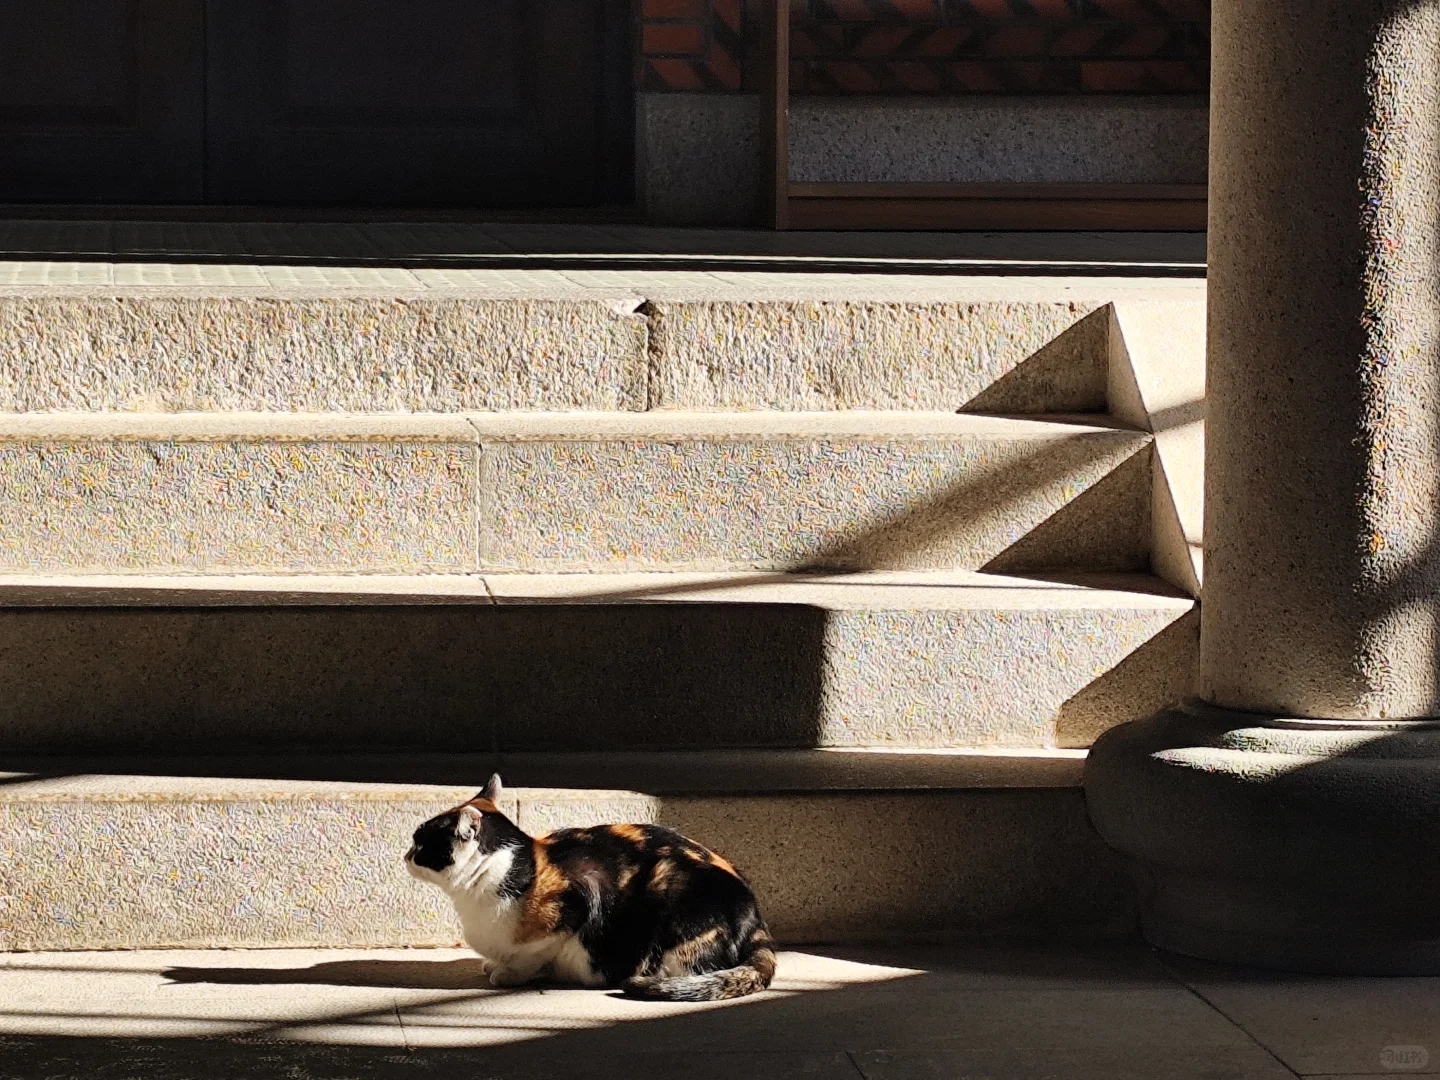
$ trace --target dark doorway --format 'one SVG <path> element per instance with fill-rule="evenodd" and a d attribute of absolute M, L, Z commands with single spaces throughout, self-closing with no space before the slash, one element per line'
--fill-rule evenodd
<path fill-rule="evenodd" d="M 631 146 L 626 0 L 8 0 L 0 6 L 0 202 L 439 207 L 581 206 L 628 201 Z"/>

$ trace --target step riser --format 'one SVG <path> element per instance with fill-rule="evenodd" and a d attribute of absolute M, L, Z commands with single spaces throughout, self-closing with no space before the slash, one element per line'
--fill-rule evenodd
<path fill-rule="evenodd" d="M 337 296 L 254 297 L 147 297 L 142 295 L 0 296 L 0 411 L 138 411 L 453 412 L 513 409 L 644 409 L 647 398 L 648 333 L 645 319 L 607 301 Z"/>
<path fill-rule="evenodd" d="M 457 923 L 442 894 L 409 878 L 399 861 L 418 822 L 474 792 L 416 793 L 384 798 L 28 801 L 14 797 L 0 803 L 0 831 L 8 857 L 0 861 L 0 950 L 234 947 L 438 946 L 458 943 Z M 518 821 L 532 831 L 607 821 L 660 820 L 727 854 L 750 876 L 772 928 L 784 942 L 830 942 L 925 934 L 1101 937 L 1123 934 L 1133 925 L 1129 882 L 1113 857 L 1089 828 L 1078 789 L 654 798 L 630 794 L 557 802 L 519 792 Z"/>
<path fill-rule="evenodd" d="M 185 432 L 179 422 L 154 417 L 106 423 L 145 425 L 146 433 L 100 438 L 66 437 L 62 418 L 0 432 L 0 570 L 54 572 L 299 572 L 322 573 L 791 569 L 796 567 L 1005 569 L 1052 567 L 1129 570 L 1147 566 L 1150 541 L 1150 439 L 1142 433 L 1048 424 L 1042 437 L 991 436 L 681 435 L 512 438 L 483 436 L 461 418 L 414 420 L 435 430 L 320 437 L 292 420 L 269 422 L 296 431 L 202 436 Z"/>
<path fill-rule="evenodd" d="M 0 568 L 11 571 L 132 572 L 163 568 L 195 572 L 227 567 L 236 571 L 463 572 L 475 569 L 478 447 L 464 442 L 398 441 L 256 441 L 13 441 L 0 444 Z"/>
<path fill-rule="evenodd" d="M 220 750 L 249 746 L 408 747 L 463 750 L 832 745 L 1021 746 L 1085 745 L 1109 726 L 1145 715 L 1188 694 L 1195 653 L 1196 622 L 1183 602 L 1160 607 L 915 610 L 829 610 L 803 603 L 690 603 L 177 610 L 0 610 L 0 745 L 10 750 Z"/>
<path fill-rule="evenodd" d="M 827 410 L 834 409 L 978 409 L 999 413 L 1098 412 L 1105 411 L 1108 325 L 1101 303 L 997 302 L 966 304 L 754 301 L 750 302 L 652 302 L 650 395 L 653 407 Z"/>
<path fill-rule="evenodd" d="M 1150 538 L 1150 455 L 1143 436 L 1118 431 L 1049 440 L 936 442 L 771 441 L 548 443 L 487 444 L 482 459 L 481 563 L 487 568 L 535 572 L 672 569 L 913 568 L 979 569 L 1002 557 L 1020 539 L 1068 507 L 1068 517 L 1026 546 L 1022 559 L 1004 561 L 1004 568 L 1060 566 L 1137 570 L 1147 566 Z M 1085 506 L 1068 505 L 1090 493 Z"/>
<path fill-rule="evenodd" d="M 694 301 L 653 299 L 622 287 L 619 299 L 543 299 L 425 296 L 422 289 L 400 287 L 382 296 L 309 295 L 301 269 L 288 297 L 272 286 L 247 297 L 243 286 L 224 289 L 233 295 L 158 297 L 138 290 L 56 295 L 0 295 L 0 410 L 455 412 L 483 410 L 641 410 L 654 407 L 819 410 L 844 409 L 960 409 L 1031 359 L 986 406 L 1000 412 L 1104 411 L 1106 359 L 1104 336 L 1095 318 L 1048 350 L 1049 344 L 1103 306 L 1100 301 L 1037 300 L 922 303 L 764 299 Z M 561 281 L 552 292 L 584 292 Z"/>

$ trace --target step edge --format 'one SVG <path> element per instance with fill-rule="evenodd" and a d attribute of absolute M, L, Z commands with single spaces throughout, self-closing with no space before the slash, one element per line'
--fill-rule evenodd
<path fill-rule="evenodd" d="M 545 441 L 566 442 L 635 440 L 736 441 L 847 439 L 859 441 L 995 441 L 1089 439 L 1119 439 L 1139 446 L 1153 441 L 1153 435 L 1098 413 L 1040 413 L 1010 416 L 927 410 L 856 410 L 812 411 L 762 410 L 702 411 L 660 409 L 641 412 L 609 411 L 510 411 L 490 413 L 181 412 L 0 412 L 0 443 L 40 439 L 87 441 L 168 439 L 204 441 L 253 439 L 310 441 L 427 440 L 464 443 Z"/>
<path fill-rule="evenodd" d="M 623 265 L 573 268 L 568 273 L 611 273 L 625 277 L 623 281 L 558 280 L 555 269 L 517 266 L 494 268 L 448 265 L 414 267 L 356 262 L 319 265 L 303 262 L 176 258 L 0 259 L 0 273 L 13 279 L 0 284 L 0 300 L 72 299 L 79 301 L 110 300 L 262 301 L 295 302 L 334 300 L 513 302 L 616 305 L 642 301 L 673 304 L 784 305 L 827 303 L 913 307 L 1009 304 L 1100 306 L 1117 299 L 1187 299 L 1203 303 L 1205 278 L 1168 272 L 1147 275 L 1102 272 L 1115 265 L 1103 262 L 1077 265 L 1078 273 L 1046 272 L 1053 264 L 1028 260 L 922 260 L 914 268 L 888 263 L 878 273 L 874 261 L 849 271 L 835 268 L 835 260 L 818 256 L 812 270 L 778 270 L 759 265 L 700 271 L 707 279 L 697 283 L 694 265 L 658 270 Z M 253 283 L 113 281 L 117 268 L 125 276 L 157 266 L 201 267 L 216 274 L 261 271 L 261 277 L 309 277 L 311 282 L 267 280 Z M 72 281 L 29 281 L 39 267 L 82 268 Z M 400 269 L 407 280 L 356 280 L 354 274 L 375 275 Z M 1006 273 L 1005 267 L 1036 269 L 1034 273 Z"/>
<path fill-rule="evenodd" d="M 492 770 L 532 777 L 548 769 L 558 776 L 585 774 L 640 781 L 629 787 L 521 783 L 505 789 L 507 801 L 532 804 L 708 798 L 786 797 L 1062 788 L 1078 788 L 1087 751 L 1043 748 L 952 748 L 948 750 L 847 748 L 803 750 L 706 750 L 477 754 L 445 755 L 391 754 L 379 759 L 365 754 L 174 756 L 145 758 L 145 772 L 128 772 L 140 760 L 129 755 L 61 756 L 27 755 L 0 760 L 0 806 L 82 801 L 101 803 L 352 802 L 434 802 L 440 809 L 469 799 Z M 404 781 L 310 779 L 225 773 L 335 772 L 348 768 L 355 771 L 437 770 L 453 776 L 461 769 L 477 778 L 470 784 Z"/>
<path fill-rule="evenodd" d="M 886 608 L 884 590 L 890 590 L 898 608 L 913 607 L 922 599 L 926 609 L 1158 609 L 1188 611 L 1196 601 L 1151 574 L 1140 572 L 1074 572 L 1053 578 L 1006 576 L 969 571 L 876 571 L 845 573 L 791 573 L 762 571 L 557 573 L 355 574 L 150 574 L 146 573 L 0 574 L 0 608 L 196 608 L 326 606 L 424 606 L 467 603 L 504 606 L 675 603 L 817 603 L 825 599 L 842 611 L 848 608 L 836 591 L 842 588 L 868 590 L 851 601 L 860 609 Z"/>

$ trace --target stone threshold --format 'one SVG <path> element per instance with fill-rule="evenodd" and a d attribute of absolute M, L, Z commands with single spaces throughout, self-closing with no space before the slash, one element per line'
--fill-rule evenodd
<path fill-rule="evenodd" d="M 1070 299 L 1100 303 L 1120 298 L 1177 298 L 1203 291 L 1203 267 L 1185 263 L 983 258 L 956 260 L 869 260 L 682 257 L 644 258 L 549 256 L 544 259 L 436 261 L 406 267 L 390 260 L 370 265 L 358 262 L 307 265 L 298 258 L 270 264 L 237 260 L 188 260 L 178 256 L 146 261 L 6 259 L 0 251 L 0 289 L 3 295 L 99 295 L 222 296 L 313 299 L 332 295 L 406 298 L 463 296 L 472 299 L 604 300 L 626 302 L 628 315 L 645 300 L 703 300 L 979 302 Z"/>
<path fill-rule="evenodd" d="M 1009 274 L 1031 268 L 1045 274 L 1113 272 L 1125 275 L 1155 273 L 1203 276 L 1206 258 L 1205 235 L 1122 232 L 1025 232 L 786 233 L 763 229 L 662 227 L 627 224 L 508 222 L 261 220 L 97 220 L 21 218 L 0 209 L 0 260 L 43 265 L 96 268 L 83 273 L 113 281 L 116 265 L 130 266 L 120 274 L 162 278 L 179 266 L 312 267 L 550 269 L 748 269 L 781 271 L 975 273 L 990 267 Z"/>

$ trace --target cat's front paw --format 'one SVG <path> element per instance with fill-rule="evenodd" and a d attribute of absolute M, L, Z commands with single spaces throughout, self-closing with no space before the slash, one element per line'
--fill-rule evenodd
<path fill-rule="evenodd" d="M 487 976 L 492 987 L 500 988 L 520 986 L 533 980 L 533 976 L 504 966 L 491 961 L 487 961 Z"/>

